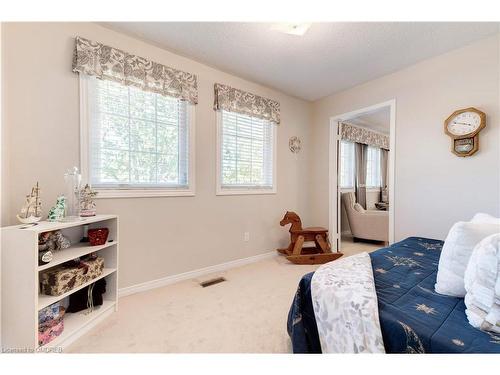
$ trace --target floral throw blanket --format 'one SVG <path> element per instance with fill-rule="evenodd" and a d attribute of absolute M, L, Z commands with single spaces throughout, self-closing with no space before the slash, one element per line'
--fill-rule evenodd
<path fill-rule="evenodd" d="M 314 311 L 321 347 L 323 353 L 385 353 L 379 319 L 377 298 L 370 256 L 366 252 L 321 265 L 312 277 L 311 290 Z"/>

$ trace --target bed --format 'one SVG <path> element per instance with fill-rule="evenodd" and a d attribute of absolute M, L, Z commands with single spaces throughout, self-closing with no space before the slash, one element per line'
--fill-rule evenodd
<path fill-rule="evenodd" d="M 500 353 L 500 335 L 481 331 L 469 325 L 465 312 L 465 305 L 463 299 L 441 295 L 434 292 L 434 287 L 439 259 L 443 241 L 416 237 L 411 237 L 402 241 L 376 251 L 370 254 L 378 303 L 379 317 L 384 345 L 386 353 Z M 294 353 L 322 353 L 311 297 L 311 280 L 314 273 L 309 273 L 301 279 L 289 313 L 287 326 Z"/>

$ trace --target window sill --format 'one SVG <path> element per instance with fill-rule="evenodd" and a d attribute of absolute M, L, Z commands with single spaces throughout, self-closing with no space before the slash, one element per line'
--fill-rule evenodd
<path fill-rule="evenodd" d="M 195 196 L 194 190 L 186 190 L 164 189 L 95 189 L 98 193 L 95 199 L 118 198 L 136 198 L 159 197 L 165 197 L 188 196 Z"/>
<path fill-rule="evenodd" d="M 277 193 L 276 189 L 260 189 L 262 190 L 256 189 L 226 189 L 218 188 L 216 192 L 217 197 L 218 196 L 231 195 L 270 195 L 277 194 Z"/>
<path fill-rule="evenodd" d="M 353 187 L 340 187 L 340 191 L 343 192 L 354 192 L 355 190 L 355 188 Z"/>
<path fill-rule="evenodd" d="M 369 192 L 380 192 L 381 188 L 379 187 L 365 187 L 366 191 Z M 355 192 L 356 189 L 354 187 L 348 188 L 341 187 L 340 190 L 342 192 Z"/>

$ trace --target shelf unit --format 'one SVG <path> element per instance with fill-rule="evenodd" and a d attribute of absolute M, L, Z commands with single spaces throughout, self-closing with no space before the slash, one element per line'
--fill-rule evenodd
<path fill-rule="evenodd" d="M 11 350 L 33 351 L 49 349 L 63 349 L 93 326 L 117 309 L 118 288 L 118 217 L 114 215 L 98 215 L 72 222 L 41 222 L 33 226 L 19 225 L 2 228 L 2 328 L 2 346 L 4 350 Z M 85 310 L 77 313 L 67 313 L 64 317 L 64 330 L 61 335 L 42 347 L 38 346 L 38 311 L 62 299 L 102 278 L 106 279 L 106 292 L 103 296 L 104 303 L 91 312 Z M 104 258 L 104 270 L 100 276 L 59 296 L 50 296 L 39 293 L 39 274 L 53 267 L 93 252 Z M 61 230 L 62 234 L 72 242 L 69 248 L 55 252 L 51 263 L 38 266 L 38 237 L 42 232 Z M 91 246 L 87 243 L 79 243 L 83 235 L 83 224 L 93 228 L 105 227 L 109 229 L 108 242 L 100 246 Z"/>

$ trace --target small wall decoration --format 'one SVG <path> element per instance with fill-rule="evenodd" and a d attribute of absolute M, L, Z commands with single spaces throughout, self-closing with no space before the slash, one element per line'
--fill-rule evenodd
<path fill-rule="evenodd" d="M 48 215 L 48 221 L 54 222 L 55 221 L 59 221 L 63 219 L 65 214 L 66 200 L 65 196 L 62 195 L 58 197 L 56 201 L 56 205 L 49 210 Z"/>
<path fill-rule="evenodd" d="M 458 110 L 452 113 L 444 122 L 444 131 L 451 139 L 451 151 L 456 155 L 462 157 L 470 156 L 479 150 L 479 132 L 486 127 L 486 117 L 485 113 L 475 108 L 472 107 L 464 109 Z"/>
<path fill-rule="evenodd" d="M 80 216 L 85 217 L 96 216 L 96 205 L 94 199 L 98 193 L 91 188 L 89 184 L 86 184 L 80 191 Z"/>
<path fill-rule="evenodd" d="M 30 224 L 35 223 L 41 220 L 41 204 L 39 183 L 37 182 L 35 186 L 32 189 L 30 194 L 26 196 L 26 200 L 23 206 L 22 206 L 20 214 L 17 215 L 17 219 L 24 224 Z"/>
<path fill-rule="evenodd" d="M 291 152 L 296 154 L 300 152 L 301 148 L 301 142 L 300 138 L 296 136 L 292 136 L 289 140 L 289 148 Z"/>

